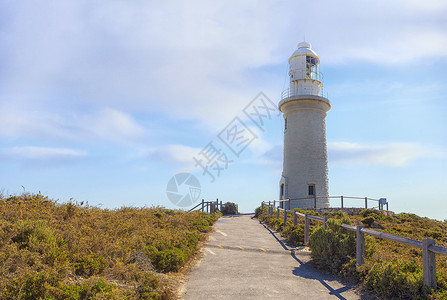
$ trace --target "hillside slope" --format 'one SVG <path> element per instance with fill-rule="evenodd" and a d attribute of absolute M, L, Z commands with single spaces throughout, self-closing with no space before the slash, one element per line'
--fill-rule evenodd
<path fill-rule="evenodd" d="M 199 243 L 220 215 L 196 212 L 188 213 L 156 207 L 152 208 L 138 208 L 124 207 L 114 210 L 101 209 L 80 203 L 69 203 L 59 204 L 41 195 L 24 194 L 7 198 L 0 197 L 0 299 L 167 299 L 174 298 L 173 290 L 176 274 L 195 254 Z"/>

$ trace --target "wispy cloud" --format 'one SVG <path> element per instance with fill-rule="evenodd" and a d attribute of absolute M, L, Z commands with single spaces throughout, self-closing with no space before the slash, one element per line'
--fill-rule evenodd
<path fill-rule="evenodd" d="M 112 141 L 120 143 L 140 140 L 145 134 L 145 129 L 136 122 L 130 115 L 112 108 L 105 108 L 97 113 L 85 116 L 83 116 L 78 124 L 78 126 L 82 128 L 94 137 L 99 139 Z"/>
<path fill-rule="evenodd" d="M 413 160 L 421 158 L 434 157 L 446 157 L 447 153 L 439 150 L 433 149 L 413 143 L 395 143 L 378 145 L 370 144 L 371 145 L 346 142 L 332 142 L 328 144 L 329 162 L 336 164 L 343 163 L 359 165 L 381 165 L 399 167 L 407 166 Z"/>
<path fill-rule="evenodd" d="M 177 168 L 185 170 L 193 170 L 195 167 L 195 163 L 193 157 L 197 156 L 202 149 L 179 144 L 174 144 L 150 149 L 140 150 L 139 156 L 142 158 L 148 159 L 152 161 L 159 162 L 168 163 Z"/>
<path fill-rule="evenodd" d="M 37 110 L 22 108 L 9 107 L 5 104 L 2 108 L 2 116 L 3 122 L 8 126 L 0 126 L 0 136 L 19 138 L 31 138 L 61 140 L 71 140 L 82 141 L 91 140 L 110 141 L 118 143 L 137 142 L 146 136 L 147 130 L 139 124 L 131 115 L 115 109 L 107 107 L 93 113 L 71 112 L 44 112 Z"/>
<path fill-rule="evenodd" d="M 1 155 L 9 158 L 22 160 L 35 161 L 46 161 L 51 160 L 72 159 L 84 157 L 88 154 L 85 151 L 67 148 L 36 147 L 34 146 L 23 146 L 21 147 L 15 147 L 7 148 L 0 150 Z"/>

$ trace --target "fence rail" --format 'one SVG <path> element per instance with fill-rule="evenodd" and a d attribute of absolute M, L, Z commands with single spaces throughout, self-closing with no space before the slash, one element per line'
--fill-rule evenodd
<path fill-rule="evenodd" d="M 198 210 L 204 212 L 214 213 L 217 210 L 219 210 L 219 205 L 221 211 L 223 206 L 222 202 L 217 199 L 215 200 L 217 201 L 204 201 L 204 199 L 202 199 L 202 202 L 198 203 L 198 204 L 186 212 L 192 212 L 190 211 Z"/>
<path fill-rule="evenodd" d="M 436 254 L 447 256 L 447 248 L 435 245 L 435 239 L 425 239 L 419 241 L 391 234 L 367 229 L 362 225 L 353 226 L 345 224 L 341 224 L 342 227 L 348 230 L 356 232 L 356 261 L 358 266 L 364 265 L 365 247 L 365 234 L 399 243 L 404 244 L 422 249 L 423 271 L 423 285 L 436 289 Z M 327 227 L 327 217 L 323 218 L 300 213 L 299 212 L 285 209 L 278 206 L 276 209 L 276 217 L 278 220 L 280 211 L 284 212 L 283 226 L 287 223 L 288 212 L 293 215 L 293 224 L 297 226 L 297 216 L 304 218 L 305 222 L 304 235 L 304 242 L 307 246 L 309 242 L 309 230 L 310 220 L 322 222 L 326 231 Z M 273 215 L 276 202 L 282 202 L 289 201 L 289 199 L 284 200 L 273 201 L 274 205 L 269 201 L 268 203 L 263 201 L 261 204 L 261 208 L 268 206 L 268 215 Z"/>
<path fill-rule="evenodd" d="M 369 201 L 377 202 L 377 206 L 373 206 L 373 208 L 377 207 L 380 210 L 384 210 L 384 206 L 386 206 L 386 210 L 389 210 L 388 203 L 386 198 L 382 198 L 378 199 L 365 197 L 342 196 L 314 196 L 312 197 L 294 198 L 278 200 L 273 200 L 273 204 L 275 207 L 276 202 L 280 203 L 284 203 L 281 208 L 285 208 L 285 203 L 288 203 L 288 208 L 290 209 L 292 205 L 292 201 L 298 201 L 309 200 L 313 201 L 313 207 L 309 207 L 309 209 L 313 208 L 317 208 L 317 199 L 340 199 L 340 208 L 345 208 L 345 199 L 358 200 L 364 200 L 364 208 L 367 209 Z"/>

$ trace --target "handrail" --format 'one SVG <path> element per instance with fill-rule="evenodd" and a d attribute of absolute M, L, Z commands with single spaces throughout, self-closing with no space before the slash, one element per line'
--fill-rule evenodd
<path fill-rule="evenodd" d="M 202 203 L 200 203 L 198 204 L 192 208 L 187 211 L 188 212 L 190 212 L 197 208 L 199 206 L 204 204 Z"/>
<path fill-rule="evenodd" d="M 387 233 L 381 232 L 376 231 L 363 228 L 362 227 L 361 232 L 378 238 L 385 239 L 404 244 L 415 247 L 422 248 L 422 242 L 415 240 Z"/>
<path fill-rule="evenodd" d="M 278 203 L 289 202 L 289 209 L 291 206 L 291 202 L 294 201 L 304 200 L 313 201 L 313 208 L 317 208 L 317 199 L 335 199 L 340 198 L 340 208 L 344 208 L 344 200 L 347 199 L 364 200 L 364 208 L 367 209 L 368 207 L 368 201 L 374 201 L 378 203 L 378 206 L 371 207 L 373 208 L 377 208 L 380 210 L 384 210 L 384 206 L 386 205 L 386 211 L 388 211 L 388 203 L 385 198 L 378 199 L 365 197 L 349 196 L 315 196 L 308 197 L 292 198 L 276 200 L 272 201 L 275 203 L 278 202 Z M 383 203 L 382 200 L 386 200 Z"/>
<path fill-rule="evenodd" d="M 439 254 L 447 256 L 447 248 L 439 246 L 433 245 L 432 245 L 427 249 L 437 254 Z"/>
<path fill-rule="evenodd" d="M 356 227 L 354 226 L 353 226 L 346 224 L 341 224 L 341 228 L 342 227 L 349 230 L 356 231 Z"/>
<path fill-rule="evenodd" d="M 322 87 L 321 89 L 317 95 L 316 95 L 311 91 L 307 91 L 303 89 L 299 89 L 298 87 L 294 88 L 289 88 L 282 91 L 281 96 L 281 100 L 294 96 L 307 95 L 313 95 L 317 96 L 324 97 L 323 91 Z M 308 79 L 311 80 L 316 80 L 314 79 Z M 326 101 L 329 102 L 329 100 Z"/>
<path fill-rule="evenodd" d="M 202 201 L 192 208 L 187 211 L 188 212 L 190 212 L 196 209 L 199 210 L 200 210 L 203 212 L 204 212 L 206 208 L 206 211 L 211 213 L 215 212 L 216 208 L 218 210 L 220 204 L 221 211 L 223 206 L 222 201 L 219 202 L 219 201 L 217 198 L 216 201 L 204 201 L 204 199 L 202 199 Z M 201 207 L 198 209 L 197 209 L 200 205 Z"/>

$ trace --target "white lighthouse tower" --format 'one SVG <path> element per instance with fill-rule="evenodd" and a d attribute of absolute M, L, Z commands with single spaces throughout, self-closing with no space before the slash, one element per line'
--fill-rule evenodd
<path fill-rule="evenodd" d="M 323 84 L 319 70 L 320 59 L 311 48 L 311 44 L 307 42 L 298 43 L 298 48 L 291 56 L 288 61 L 290 66 L 289 72 L 290 84 L 288 89 L 283 92 L 278 106 L 283 115 L 285 121 L 284 140 L 284 156 L 282 176 L 280 182 L 280 199 L 293 199 L 289 202 L 280 202 L 284 208 L 295 208 L 320 208 L 329 207 L 328 192 L 328 170 L 325 117 L 331 106 L 329 100 L 322 95 Z"/>

